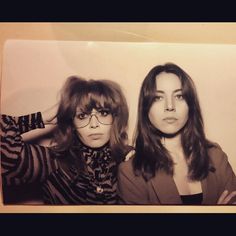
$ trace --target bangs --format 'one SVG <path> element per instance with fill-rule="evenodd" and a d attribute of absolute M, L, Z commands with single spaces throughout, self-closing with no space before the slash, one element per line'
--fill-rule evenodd
<path fill-rule="evenodd" d="M 85 93 L 78 99 L 77 104 L 77 109 L 79 108 L 81 111 L 86 112 L 90 112 L 94 109 L 98 110 L 102 108 L 108 109 L 111 113 L 116 113 L 117 111 L 117 105 L 113 99 L 112 98 L 112 97 L 107 94 L 103 94 L 93 91 L 92 91 L 88 93 Z"/>

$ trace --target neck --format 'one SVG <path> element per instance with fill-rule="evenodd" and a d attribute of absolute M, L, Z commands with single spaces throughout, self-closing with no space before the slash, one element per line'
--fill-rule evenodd
<path fill-rule="evenodd" d="M 181 141 L 181 136 L 179 133 L 178 135 L 171 137 L 163 137 L 162 140 L 163 145 L 169 152 L 173 159 L 183 159 L 184 157 L 183 153 L 183 149 Z"/>
<path fill-rule="evenodd" d="M 181 135 L 179 134 L 173 137 L 164 137 L 162 138 L 162 142 L 165 147 L 167 150 L 178 149 L 182 149 L 181 139 Z"/>

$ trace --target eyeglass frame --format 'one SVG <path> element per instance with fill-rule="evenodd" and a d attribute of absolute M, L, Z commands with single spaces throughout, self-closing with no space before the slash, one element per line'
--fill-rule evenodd
<path fill-rule="evenodd" d="M 96 112 L 91 112 L 90 114 L 85 113 L 85 112 L 81 112 L 81 113 L 74 115 L 76 116 L 80 114 L 83 114 L 84 113 L 88 115 L 90 116 L 87 124 L 83 126 L 76 126 L 78 129 L 83 128 L 89 125 L 91 121 L 93 115 L 94 116 L 95 116 L 98 122 L 103 125 L 112 125 L 114 121 L 114 116 L 116 116 L 116 114 L 111 112 L 110 111 L 111 110 L 101 109 L 100 110 L 96 110 Z M 105 124 L 100 121 L 97 115 L 97 113 L 101 112 L 102 111 L 107 111 L 107 112 L 109 111 L 109 114 L 107 115 L 111 115 L 112 119 L 112 122 L 109 124 Z"/>

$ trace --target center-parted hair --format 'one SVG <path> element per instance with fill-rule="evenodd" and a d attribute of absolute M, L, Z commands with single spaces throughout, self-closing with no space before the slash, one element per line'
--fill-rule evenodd
<path fill-rule="evenodd" d="M 71 76 L 66 81 L 61 91 L 61 96 L 58 111 L 56 115 L 57 121 L 57 129 L 54 136 L 54 140 L 56 144 L 54 150 L 59 153 L 62 152 L 69 152 L 73 157 L 73 149 L 78 143 L 78 137 L 75 131 L 73 120 L 76 114 L 76 111 L 78 107 L 84 112 L 90 112 L 94 109 L 104 108 L 109 109 L 113 117 L 113 121 L 111 129 L 111 135 L 109 143 L 111 148 L 113 158 L 118 162 L 120 162 L 126 147 L 127 137 L 128 115 L 129 117 L 127 102 L 119 85 L 113 81 L 107 80 L 88 80 L 75 76 Z"/>
<path fill-rule="evenodd" d="M 156 84 L 157 76 L 162 72 L 175 74 L 181 81 L 183 96 L 188 106 L 189 110 L 188 121 L 182 129 L 181 132 L 181 140 L 183 148 L 187 161 L 189 169 L 189 177 L 194 180 L 201 180 L 207 176 L 209 169 L 209 157 L 207 151 L 213 144 L 206 139 L 205 135 L 202 115 L 195 86 L 190 76 L 178 66 L 172 63 L 166 63 L 166 64 L 153 67 L 149 72 L 143 81 L 139 96 L 138 111 L 138 116 L 137 127 L 135 137 L 135 143 L 136 153 L 133 164 L 134 164 L 134 169 L 137 174 L 142 174 L 145 179 L 147 180 L 155 176 L 156 171 L 163 169 L 169 174 L 173 174 L 173 162 L 166 148 L 162 145 L 161 141 L 163 134 L 151 124 L 148 115 L 150 108 L 154 101 L 156 94 Z"/>

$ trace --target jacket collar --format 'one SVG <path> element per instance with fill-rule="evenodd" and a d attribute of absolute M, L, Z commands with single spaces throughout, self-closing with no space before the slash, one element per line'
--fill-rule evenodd
<path fill-rule="evenodd" d="M 152 186 L 161 204 L 167 205 L 170 204 L 176 204 L 178 205 L 182 203 L 181 199 L 178 192 L 176 185 L 171 175 L 168 175 L 164 170 L 160 170 L 156 173 L 155 177 L 150 180 Z"/>
<path fill-rule="evenodd" d="M 161 204 L 166 205 L 177 205 L 182 204 L 182 202 L 177 188 L 173 178 L 172 176 L 167 174 L 164 170 L 160 170 L 156 173 L 155 177 L 150 180 L 150 182 L 152 186 L 157 197 Z M 208 175 L 208 177 L 201 181 L 202 192 L 203 194 L 203 199 L 202 204 L 212 204 L 216 198 L 217 194 L 216 189 L 217 189 L 213 180 L 211 175 Z"/>

